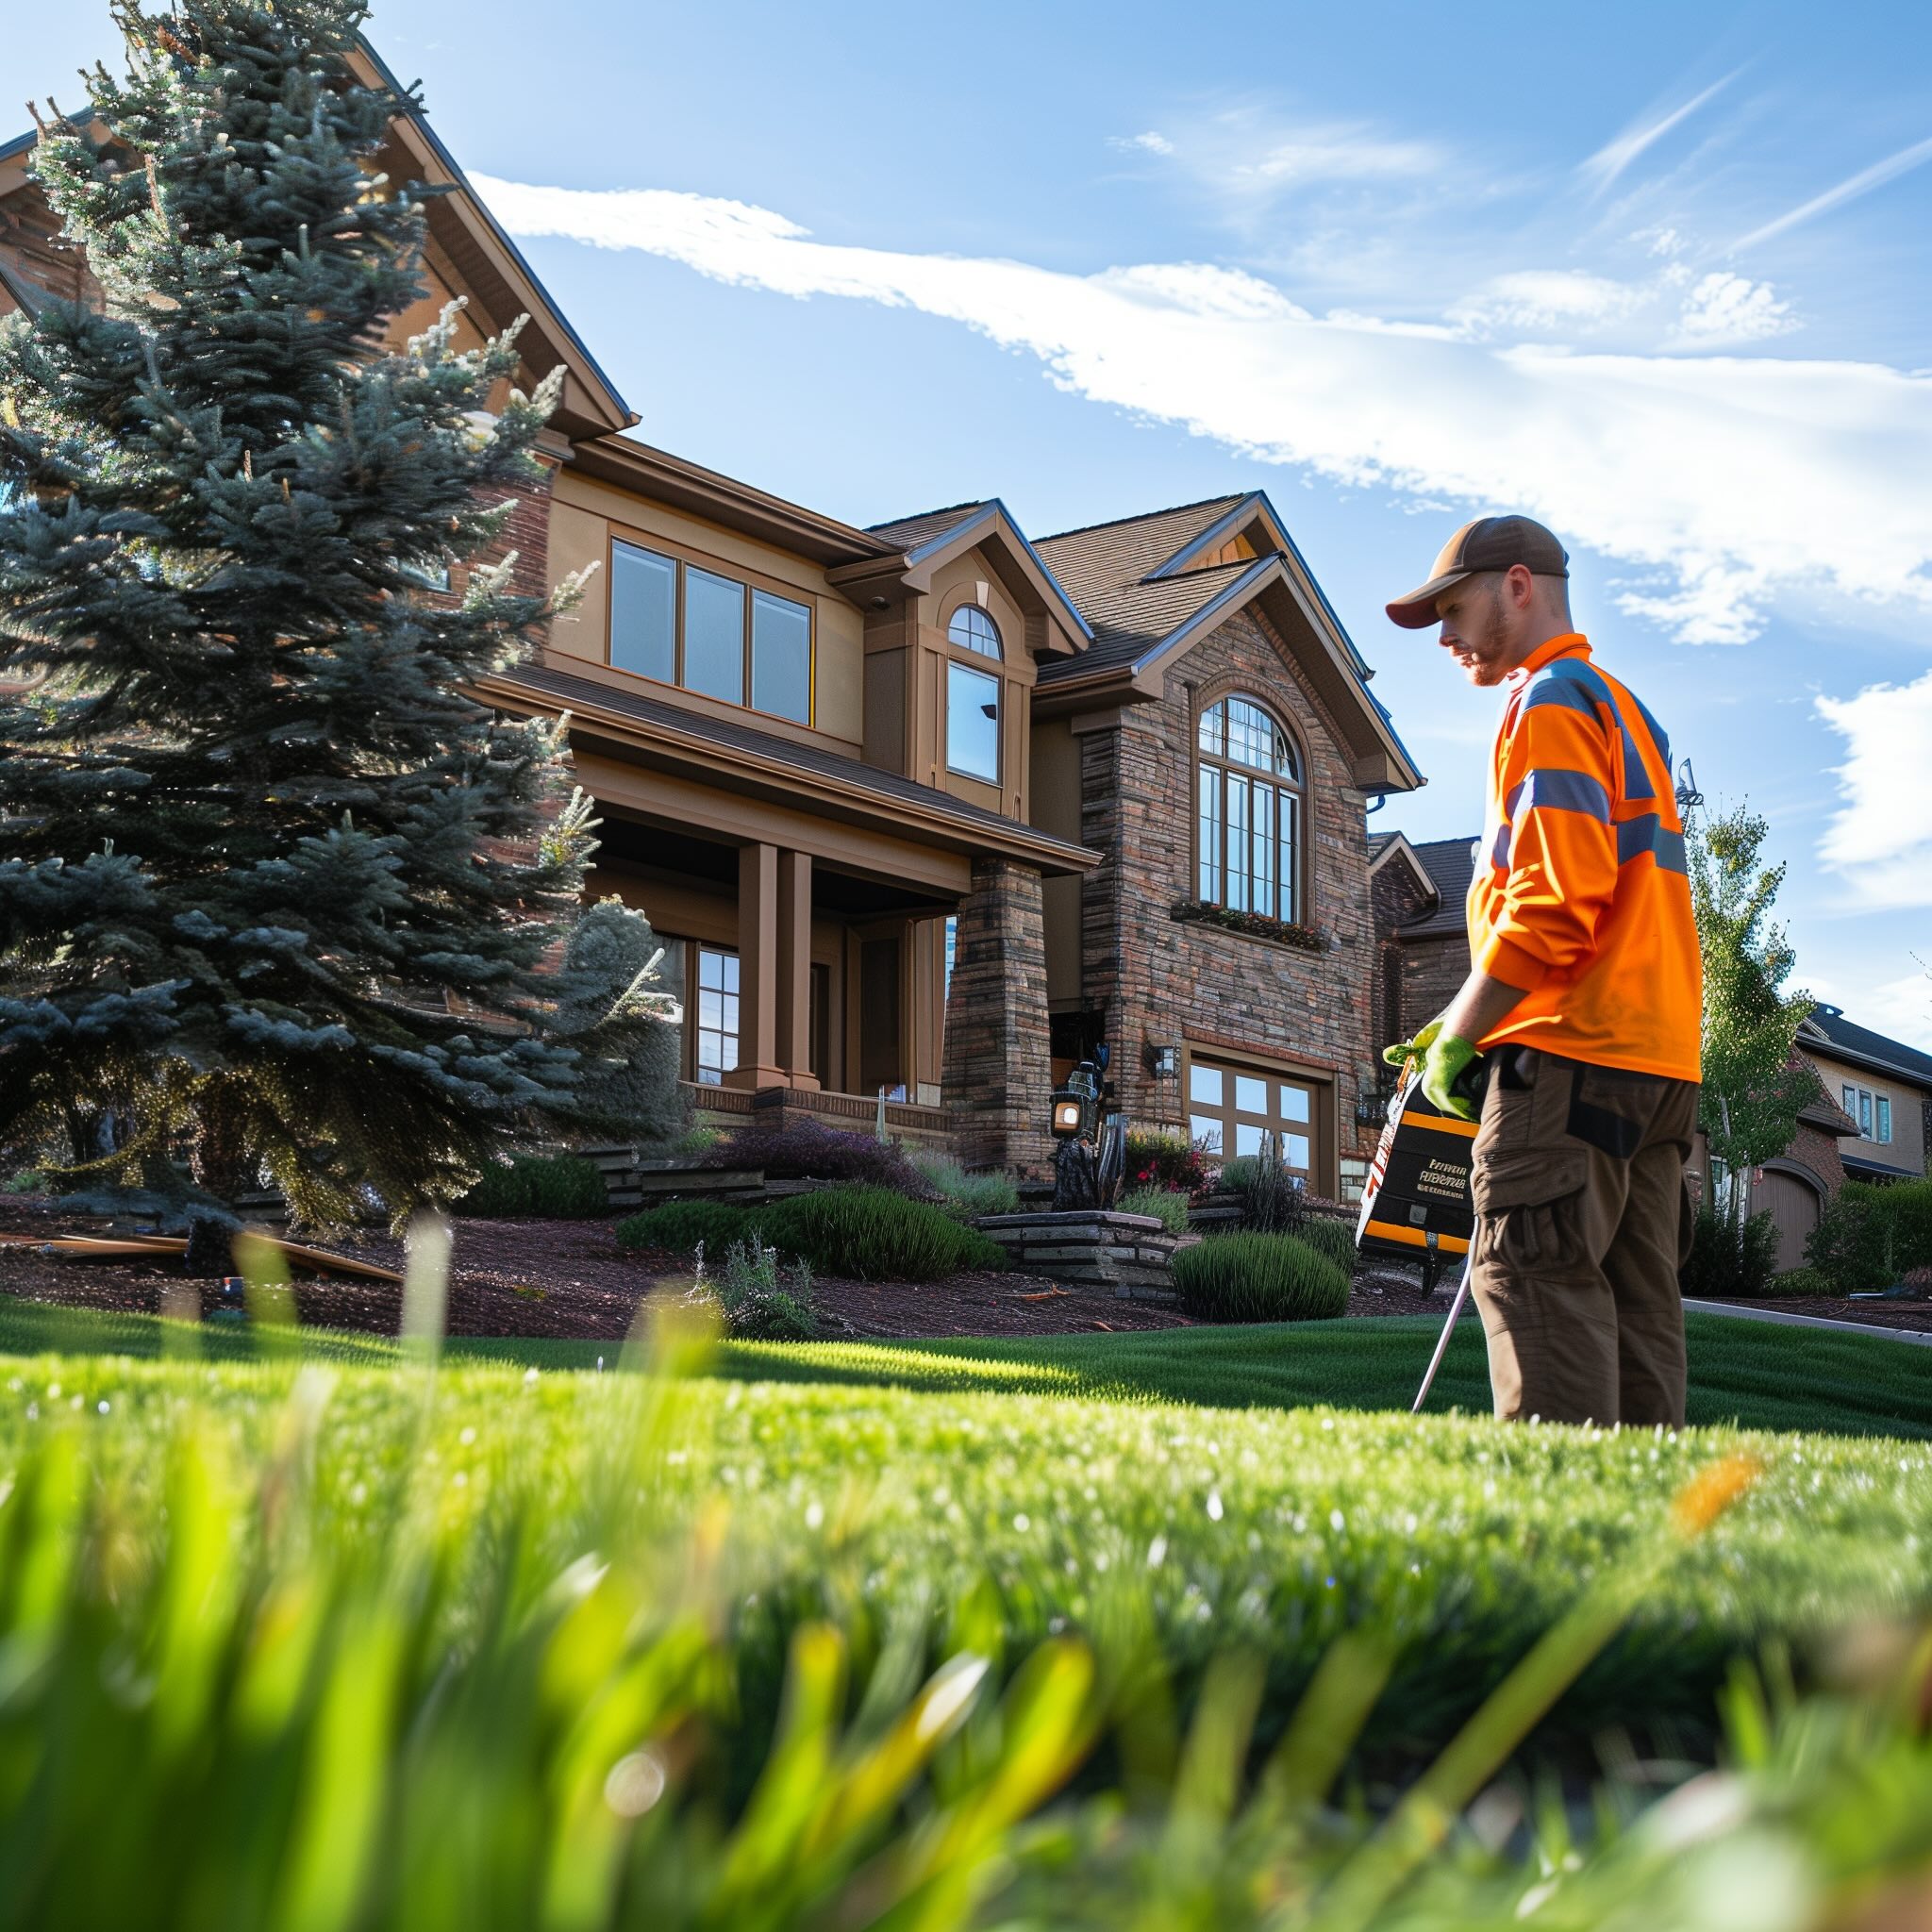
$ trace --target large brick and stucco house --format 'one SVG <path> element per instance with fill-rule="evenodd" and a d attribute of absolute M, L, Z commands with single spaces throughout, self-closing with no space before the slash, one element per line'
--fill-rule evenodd
<path fill-rule="evenodd" d="M 469 341 L 528 315 L 520 348 L 530 381 L 561 364 L 564 397 L 544 441 L 545 480 L 522 494 L 510 528 L 520 585 L 537 591 L 592 563 L 589 592 L 531 661 L 479 692 L 505 710 L 568 713 L 577 774 L 604 820 L 591 890 L 640 905 L 667 941 L 685 1007 L 685 1074 L 713 1116 L 799 1110 L 864 1124 L 883 1089 L 893 1126 L 913 1137 L 951 1136 L 973 1163 L 1040 1167 L 1054 1074 L 1106 1040 L 1130 1120 L 1187 1131 L 1231 1156 L 1272 1129 L 1316 1192 L 1353 1193 L 1367 1151 L 1386 1016 L 1368 806 L 1424 782 L 1368 687 L 1371 674 L 1265 495 L 1256 491 L 1034 540 L 991 497 L 862 529 L 636 441 L 632 413 L 420 115 L 392 125 L 390 176 L 434 181 L 425 302 L 396 324 L 400 340 L 460 294 Z M 31 138 L 0 148 L 0 314 L 95 292 L 26 174 Z"/>

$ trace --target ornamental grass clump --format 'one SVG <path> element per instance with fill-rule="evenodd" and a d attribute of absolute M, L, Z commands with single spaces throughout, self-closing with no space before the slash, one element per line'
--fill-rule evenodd
<path fill-rule="evenodd" d="M 930 1281 L 966 1271 L 999 1269 L 1005 1265 L 1005 1252 L 990 1239 L 925 1202 L 909 1199 L 886 1187 L 830 1189 L 791 1196 L 759 1212 L 763 1234 L 786 1253 L 806 1259 L 820 1273 L 868 1280 Z"/>
<path fill-rule="evenodd" d="M 608 1196 L 602 1174 L 593 1162 L 578 1155 L 518 1156 L 488 1167 L 477 1184 L 455 1205 L 454 1212 L 471 1218 L 594 1218 L 608 1213 Z"/>
<path fill-rule="evenodd" d="M 1177 1235 L 1187 1233 L 1189 1224 L 1189 1200 L 1187 1194 L 1177 1190 L 1150 1186 L 1139 1188 L 1121 1197 L 1116 1205 L 1118 1211 L 1159 1220 L 1168 1233 Z"/>
<path fill-rule="evenodd" d="M 802 1119 L 780 1126 L 752 1126 L 736 1132 L 699 1157 L 699 1165 L 762 1172 L 767 1179 L 807 1179 L 890 1188 L 919 1200 L 935 1200 L 938 1192 L 899 1146 L 868 1134 L 850 1133 Z"/>
<path fill-rule="evenodd" d="M 1352 1275 L 1358 1257 L 1358 1249 L 1352 1224 L 1311 1214 L 1305 1214 L 1295 1237 L 1332 1261 L 1346 1274 Z"/>
<path fill-rule="evenodd" d="M 702 1244 L 711 1253 L 722 1253 L 733 1243 L 744 1240 L 752 1229 L 749 1210 L 734 1203 L 698 1199 L 667 1202 L 624 1219 L 613 1231 L 619 1247 L 690 1256 Z"/>
<path fill-rule="evenodd" d="M 1345 1313 L 1349 1277 L 1335 1262 L 1293 1236 L 1242 1232 L 1213 1238 L 1176 1252 L 1172 1266 L 1174 1283 L 1186 1311 L 1196 1319 L 1220 1323 L 1269 1323 L 1329 1319 Z"/>
<path fill-rule="evenodd" d="M 731 1338 L 743 1341 L 808 1341 L 819 1333 L 813 1307 L 811 1270 L 803 1262 L 782 1265 L 779 1254 L 754 1230 L 747 1241 L 732 1242 L 715 1272 L 707 1269 L 703 1243 L 697 1250 L 697 1275 L 685 1300 L 691 1306 L 714 1310 Z"/>
<path fill-rule="evenodd" d="M 968 1173 L 952 1156 L 923 1149 L 910 1157 L 915 1167 L 941 1198 L 941 1205 L 966 1220 L 984 1215 L 1008 1214 L 1019 1211 L 1019 1194 L 1010 1175 L 1003 1172 Z"/>

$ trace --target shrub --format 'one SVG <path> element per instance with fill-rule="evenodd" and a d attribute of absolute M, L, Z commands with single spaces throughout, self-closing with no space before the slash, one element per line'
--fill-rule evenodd
<path fill-rule="evenodd" d="M 759 1211 L 764 1236 L 788 1254 L 807 1259 L 818 1272 L 863 1279 L 931 1280 L 968 1270 L 1003 1268 L 1005 1252 L 985 1236 L 931 1205 L 881 1187 L 833 1189 L 792 1196 Z"/>
<path fill-rule="evenodd" d="M 780 1126 L 755 1125 L 737 1131 L 701 1157 L 703 1166 L 761 1170 L 769 1179 L 813 1179 L 892 1189 L 918 1200 L 931 1200 L 937 1191 L 897 1145 L 880 1142 L 870 1134 L 847 1133 L 806 1119 Z"/>
<path fill-rule="evenodd" d="M 27 1194 L 42 1191 L 44 1185 L 43 1178 L 38 1170 L 29 1168 L 18 1171 L 0 1188 L 0 1191 L 11 1194 Z"/>
<path fill-rule="evenodd" d="M 602 1174 L 593 1162 L 578 1155 L 518 1156 L 489 1169 L 474 1189 L 453 1206 L 457 1215 L 480 1218 L 593 1218 L 608 1212 L 608 1199 Z"/>
<path fill-rule="evenodd" d="M 1352 1275 L 1359 1255 L 1352 1224 L 1309 1214 L 1305 1216 L 1296 1237 L 1331 1260 L 1346 1274 Z"/>
<path fill-rule="evenodd" d="M 1013 1179 L 1003 1172 L 969 1174 L 957 1160 L 944 1154 L 930 1150 L 915 1152 L 910 1159 L 927 1183 L 942 1199 L 941 1204 L 966 1218 L 1017 1212 L 1020 1202 Z"/>
<path fill-rule="evenodd" d="M 1780 1298 L 1831 1296 L 1835 1291 L 1828 1278 L 1813 1267 L 1800 1267 L 1773 1276 L 1761 1292 L 1762 1298 Z"/>
<path fill-rule="evenodd" d="M 1211 1322 L 1282 1322 L 1333 1318 L 1345 1312 L 1349 1289 L 1348 1275 L 1333 1261 L 1295 1237 L 1245 1231 L 1212 1239 L 1177 1252 L 1173 1261 L 1173 1279 L 1188 1314 Z"/>
<path fill-rule="evenodd" d="M 686 1300 L 716 1308 L 732 1339 L 791 1341 L 813 1339 L 817 1333 L 810 1268 L 803 1262 L 782 1267 L 776 1248 L 767 1246 L 754 1228 L 748 1241 L 731 1242 L 715 1273 L 701 1271 Z"/>
<path fill-rule="evenodd" d="M 1170 1133 L 1130 1132 L 1126 1138 L 1124 1177 L 1129 1186 L 1174 1189 L 1191 1196 L 1207 1191 L 1211 1180 L 1203 1150 L 1181 1136 Z"/>
<path fill-rule="evenodd" d="M 1778 1237 L 1774 1220 L 1767 1213 L 1753 1215 L 1740 1226 L 1707 1203 L 1696 1210 L 1691 1252 L 1679 1275 L 1681 1292 L 1688 1298 L 1752 1297 L 1764 1295 L 1774 1270 Z"/>
<path fill-rule="evenodd" d="M 1149 1186 L 1140 1188 L 1121 1197 L 1116 1205 L 1118 1211 L 1160 1219 L 1168 1233 L 1184 1235 L 1188 1230 L 1189 1199 L 1185 1193 L 1177 1190 Z"/>
<path fill-rule="evenodd" d="M 1807 1259 L 1831 1280 L 1834 1292 L 1843 1294 L 1887 1289 L 1914 1269 L 1932 1267 L 1932 1180 L 1884 1185 L 1847 1182 L 1826 1206 L 1807 1244 Z"/>
<path fill-rule="evenodd" d="M 690 1255 L 703 1241 L 708 1253 L 721 1254 L 732 1243 L 744 1240 L 751 1229 L 752 1216 L 745 1208 L 729 1202 L 697 1199 L 669 1201 L 619 1222 L 614 1233 L 620 1247 Z"/>
<path fill-rule="evenodd" d="M 1912 1290 L 1919 1295 L 1932 1297 L 1932 1266 L 1924 1266 L 1908 1270 L 1902 1278 L 1902 1285 Z"/>
<path fill-rule="evenodd" d="M 1221 1175 L 1222 1185 L 1237 1193 L 1241 1201 L 1245 1225 L 1255 1231 L 1277 1234 L 1300 1233 L 1306 1203 L 1303 1191 L 1288 1174 L 1282 1160 L 1278 1140 L 1273 1133 L 1263 1136 L 1261 1154 L 1236 1158 L 1224 1165 Z"/>

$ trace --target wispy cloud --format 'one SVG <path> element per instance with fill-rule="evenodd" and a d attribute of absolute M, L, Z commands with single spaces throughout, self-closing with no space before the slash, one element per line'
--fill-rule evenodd
<path fill-rule="evenodd" d="M 1932 159 L 1932 137 L 1903 149 L 1741 237 L 1733 245 L 1734 252 L 1742 252 L 1859 197 Z"/>
<path fill-rule="evenodd" d="M 1578 172 L 1591 181 L 1593 194 L 1602 194 L 1641 156 L 1701 108 L 1734 80 L 1739 70 L 1735 70 L 1675 108 L 1630 126 L 1579 164 Z"/>
<path fill-rule="evenodd" d="M 1591 353 L 1472 341 L 1451 328 L 1396 329 L 1365 318 L 1314 317 L 1268 281 L 1234 270 L 1186 262 L 1121 268 L 1084 277 L 1023 263 L 823 244 L 771 209 L 669 191 L 580 191 L 477 178 L 475 183 L 510 230 L 668 257 L 713 278 L 797 296 L 838 295 L 948 318 L 1041 358 L 1059 386 L 1100 403 L 1182 425 L 1258 461 L 1300 466 L 1330 479 L 1484 507 L 1516 507 L 1645 574 L 1622 601 L 1690 642 L 1740 642 L 1755 635 L 1770 598 L 1824 592 L 1932 614 L 1932 522 L 1899 479 L 1932 470 L 1932 378 L 1869 362 Z"/>
<path fill-rule="evenodd" d="M 1231 176 L 1269 188 L 1287 187 L 1318 181 L 1367 181 L 1399 179 L 1425 175 L 1441 164 L 1441 151 L 1429 142 L 1388 138 L 1359 125 L 1310 127 L 1269 142 L 1230 168 Z"/>
<path fill-rule="evenodd" d="M 1497 326 L 1524 331 L 1586 331 L 1624 318 L 1656 299 L 1656 289 L 1575 270 L 1534 270 L 1498 275 L 1450 310 L 1451 319 L 1479 333 Z"/>
<path fill-rule="evenodd" d="M 1873 685 L 1843 700 L 1822 696 L 1815 701 L 1816 713 L 1845 741 L 1846 761 L 1835 768 L 1843 801 L 1819 846 L 1822 859 L 1847 881 L 1862 906 L 1872 908 L 1907 908 L 1932 906 L 1932 786 L 1926 783 L 1927 763 L 1932 759 L 1932 672 L 1907 685 Z"/>
<path fill-rule="evenodd" d="M 1129 136 L 1109 136 L 1107 144 L 1118 152 L 1144 152 L 1163 157 L 1173 156 L 1175 152 L 1175 143 L 1157 130 L 1148 130 Z"/>

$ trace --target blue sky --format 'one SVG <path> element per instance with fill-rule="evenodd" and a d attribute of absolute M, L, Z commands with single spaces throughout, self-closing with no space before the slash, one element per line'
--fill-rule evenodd
<path fill-rule="evenodd" d="M 1574 603 L 1602 659 L 1645 695 L 1715 804 L 1746 797 L 1769 817 L 1803 981 L 1864 1023 L 1932 1048 L 1932 40 L 1902 4 L 1842 9 L 1823 33 L 1816 7 L 1284 7 L 1231 16 L 1144 6 L 735 8 L 728 26 L 693 8 L 554 0 L 540 11 L 503 0 L 390 0 L 371 30 L 393 68 L 425 82 L 432 118 L 632 404 L 650 441 L 858 524 L 998 493 L 1032 535 L 1239 489 L 1267 488 L 1366 657 L 1429 786 L 1377 816 L 1423 839 L 1474 831 L 1494 699 L 1463 689 L 1430 638 L 1394 631 L 1381 613 L 1467 515 L 1507 507 L 1544 516 L 1572 549 Z M 115 49 L 104 5 L 92 0 L 9 24 L 14 90 L 77 99 L 75 67 Z"/>

